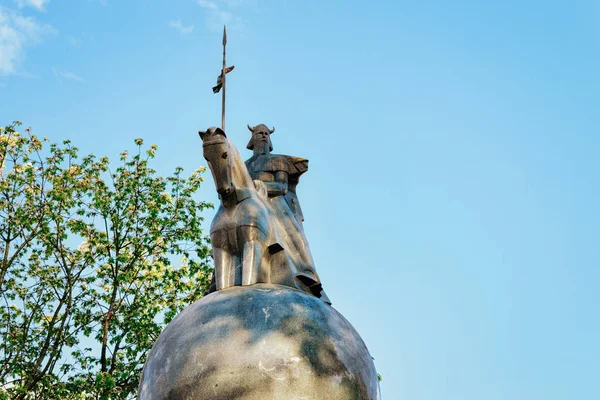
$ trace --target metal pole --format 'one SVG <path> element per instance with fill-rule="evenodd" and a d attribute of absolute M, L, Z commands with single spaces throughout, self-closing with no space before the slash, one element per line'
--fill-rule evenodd
<path fill-rule="evenodd" d="M 224 25 L 223 38 L 223 56 L 222 79 L 222 130 L 225 131 L 225 106 L 226 76 L 226 47 L 227 41 L 226 32 L 226 28 Z"/>

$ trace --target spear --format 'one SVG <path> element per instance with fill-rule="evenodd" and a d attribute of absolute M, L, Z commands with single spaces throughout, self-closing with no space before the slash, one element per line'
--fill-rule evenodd
<path fill-rule="evenodd" d="M 222 99 L 222 130 L 225 131 L 225 102 L 226 80 L 226 47 L 227 41 L 226 30 L 226 26 L 224 26 L 223 37 L 223 58 L 222 81 L 223 86 Z"/>
<path fill-rule="evenodd" d="M 227 42 L 226 33 L 226 28 L 224 25 L 223 38 L 223 65 L 221 73 L 217 78 L 217 85 L 212 88 L 213 92 L 215 94 L 222 90 L 222 129 L 225 130 L 225 86 L 226 74 L 230 72 L 235 68 L 234 66 L 226 67 L 226 46 Z"/>

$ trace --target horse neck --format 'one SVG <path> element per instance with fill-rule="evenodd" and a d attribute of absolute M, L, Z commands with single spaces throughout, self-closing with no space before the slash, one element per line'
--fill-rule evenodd
<path fill-rule="evenodd" d="M 229 165 L 230 165 L 232 182 L 236 189 L 254 189 L 254 185 L 252 179 L 249 174 L 246 166 L 240 154 L 235 146 L 227 139 L 228 154 L 230 158 Z"/>

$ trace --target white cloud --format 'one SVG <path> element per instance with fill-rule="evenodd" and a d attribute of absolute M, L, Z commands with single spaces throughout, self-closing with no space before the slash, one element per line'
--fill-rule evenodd
<path fill-rule="evenodd" d="M 220 0 L 224 3 L 229 7 L 231 8 L 244 7 L 257 7 L 257 3 L 256 0 Z"/>
<path fill-rule="evenodd" d="M 42 40 L 46 36 L 55 34 L 56 30 L 49 25 L 38 23 L 33 17 L 23 17 L 18 13 L 0 7 L 0 75 L 11 75 L 20 73 L 17 68 L 24 58 L 26 48 L 35 44 Z"/>
<path fill-rule="evenodd" d="M 189 34 L 194 30 L 194 26 L 193 25 L 189 25 L 187 26 L 182 24 L 181 20 L 177 19 L 178 20 L 173 20 L 169 21 L 168 26 L 178 31 L 179 33 L 184 34 Z"/>
<path fill-rule="evenodd" d="M 35 8 L 39 11 L 44 11 L 45 9 L 45 5 L 51 0 L 18 0 L 18 4 L 20 8 L 29 6 Z"/>
<path fill-rule="evenodd" d="M 86 81 L 84 79 L 72 72 L 64 70 L 61 70 L 54 67 L 52 70 L 55 76 L 61 78 L 63 78 L 83 83 Z"/>
<path fill-rule="evenodd" d="M 197 0 L 197 4 L 204 8 L 210 9 L 213 10 L 218 10 L 219 8 L 215 2 L 210 0 Z"/>
<path fill-rule="evenodd" d="M 70 36 L 67 37 L 67 42 L 73 47 L 80 47 L 82 40 L 78 38 Z"/>
<path fill-rule="evenodd" d="M 257 7 L 257 3 L 256 0 L 196 0 L 197 4 L 205 8 L 214 9 L 220 9 L 224 7 L 229 8 L 253 7 Z M 220 3 L 223 6 L 219 6 Z"/>
<path fill-rule="evenodd" d="M 244 25 L 243 19 L 233 14 L 230 9 L 238 8 L 245 6 L 253 5 L 254 1 L 244 0 L 196 0 L 197 4 L 208 11 L 208 14 L 206 18 L 206 24 L 207 28 L 213 31 L 222 31 L 224 25 L 227 25 L 230 30 L 242 30 Z"/>

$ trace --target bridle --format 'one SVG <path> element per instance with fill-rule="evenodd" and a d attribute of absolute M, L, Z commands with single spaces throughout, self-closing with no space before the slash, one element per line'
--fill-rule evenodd
<path fill-rule="evenodd" d="M 211 140 L 207 141 L 203 141 L 203 147 L 207 147 L 213 145 L 221 144 L 225 143 L 225 140 Z"/>

